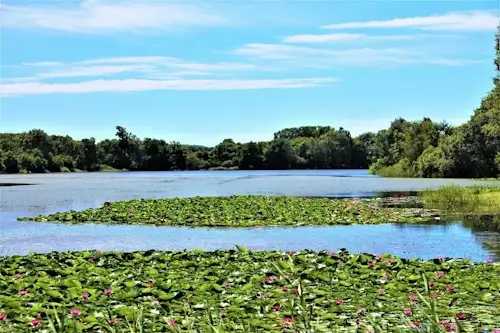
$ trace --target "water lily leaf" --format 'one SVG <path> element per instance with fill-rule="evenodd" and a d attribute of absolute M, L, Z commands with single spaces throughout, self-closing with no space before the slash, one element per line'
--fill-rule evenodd
<path fill-rule="evenodd" d="M 136 286 L 136 282 L 134 281 L 128 281 L 123 284 L 128 288 L 132 288 Z"/>
<path fill-rule="evenodd" d="M 5 305 L 7 308 L 14 309 L 19 309 L 21 306 L 21 302 L 17 301 L 12 301 L 14 302 L 6 302 Z"/>
<path fill-rule="evenodd" d="M 242 253 L 248 253 L 249 251 L 248 249 L 240 245 L 236 245 L 237 250 Z"/>
<path fill-rule="evenodd" d="M 52 289 L 47 289 L 43 292 L 49 296 L 53 298 L 63 299 L 64 297 L 60 292 Z"/>

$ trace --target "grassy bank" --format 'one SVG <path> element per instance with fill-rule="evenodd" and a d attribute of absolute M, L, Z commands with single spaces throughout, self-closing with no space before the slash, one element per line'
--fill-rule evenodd
<path fill-rule="evenodd" d="M 468 261 L 439 259 L 428 261 L 402 259 L 388 255 L 379 256 L 351 254 L 342 250 L 336 253 L 303 251 L 295 253 L 274 252 L 254 252 L 238 247 L 239 251 L 142 252 L 124 253 L 90 251 L 82 252 L 35 254 L 0 258 L 0 320 L 0 330 L 7 332 L 25 332 L 34 323 L 38 330 L 49 329 L 52 321 L 56 327 L 66 326 L 52 332 L 157 332 L 180 331 L 203 332 L 366 332 L 360 328 L 375 320 L 384 332 L 442 332 L 445 330 L 424 330 L 424 325 L 435 319 L 443 325 L 458 318 L 464 332 L 500 328 L 500 264 L 473 264 Z M 430 302 L 435 306 L 435 318 L 425 318 Z M 409 328 L 421 324 L 421 330 Z"/>
<path fill-rule="evenodd" d="M 449 213 L 470 214 L 478 213 L 485 214 L 500 214 L 500 187 L 477 186 L 465 187 L 456 186 L 452 185 L 433 190 L 421 191 L 420 196 L 425 207 L 431 209 L 439 209 Z"/>
<path fill-rule="evenodd" d="M 100 208 L 89 209 L 82 211 L 71 211 L 44 216 L 26 217 L 19 220 L 40 221 L 49 221 L 73 223 L 85 223 L 90 221 L 98 223 L 111 224 L 138 224 L 182 226 L 244 227 L 265 226 L 280 226 L 374 224 L 393 222 L 400 223 L 413 223 L 425 221 L 425 218 L 415 217 L 412 211 L 404 208 L 385 208 L 354 200 L 334 200 L 322 198 L 273 197 L 262 196 L 231 196 L 227 197 L 203 197 L 137 200 L 106 203 Z"/>

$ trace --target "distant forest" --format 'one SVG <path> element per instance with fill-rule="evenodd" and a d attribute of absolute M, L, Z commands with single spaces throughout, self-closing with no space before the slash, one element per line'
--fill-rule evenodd
<path fill-rule="evenodd" d="M 284 129 L 274 133 L 274 139 L 266 142 L 238 143 L 229 138 L 214 147 L 190 145 L 150 138 L 140 139 L 123 127 L 116 126 L 116 138 L 98 142 L 93 138 L 75 140 L 68 136 L 49 135 L 39 128 L 23 133 L 0 133 L 0 173 L 31 173 L 71 171 L 140 170 L 144 171 L 230 169 L 255 170 L 269 169 L 273 170 L 298 169 L 369 169 L 374 173 L 386 176 L 411 177 L 427 177 L 483 178 L 500 176 L 500 32 L 496 34 L 495 52 L 496 75 L 493 79 L 493 87 L 474 112 L 469 121 L 455 128 L 445 123 L 437 123 L 426 117 L 419 121 L 410 121 L 400 118 L 394 120 L 388 128 L 375 133 L 365 133 L 353 138 L 347 129 L 324 126 L 308 126 Z"/>

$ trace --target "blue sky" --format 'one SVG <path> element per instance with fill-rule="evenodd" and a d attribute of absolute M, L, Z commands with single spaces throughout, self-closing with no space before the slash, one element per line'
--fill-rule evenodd
<path fill-rule="evenodd" d="M 92 136 L 99 140 L 113 136 L 115 125 L 121 125 L 140 137 L 152 137 L 192 144 L 214 145 L 228 137 L 240 142 L 272 139 L 272 133 L 286 127 L 306 125 L 327 125 L 346 128 L 354 135 L 387 127 L 393 119 L 400 116 L 412 120 L 426 116 L 459 124 L 467 120 L 491 87 L 494 33 L 498 18 L 498 1 L 273 1 L 251 0 L 159 1 L 55 0 L 3 0 L 1 7 L 2 17 L 1 95 L 0 132 L 18 132 L 40 127 L 51 134 L 68 134 L 78 139 Z"/>

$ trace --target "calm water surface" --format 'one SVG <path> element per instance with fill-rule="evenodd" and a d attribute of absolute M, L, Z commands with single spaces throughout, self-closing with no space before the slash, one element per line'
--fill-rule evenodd
<path fill-rule="evenodd" d="M 221 229 L 165 227 L 87 225 L 70 226 L 48 223 L 16 222 L 16 217 L 51 213 L 73 209 L 77 210 L 100 206 L 103 202 L 140 198 L 213 196 L 244 194 L 306 196 L 371 196 L 390 191 L 415 191 L 450 184 L 466 185 L 481 184 L 500 185 L 500 182 L 477 182 L 469 180 L 441 179 L 409 179 L 385 178 L 369 175 L 366 170 L 318 170 L 312 171 L 236 171 L 85 173 L 29 175 L 0 175 L 0 183 L 20 183 L 31 184 L 24 186 L 0 186 L 0 253 L 6 255 L 39 252 L 92 249 L 129 251 L 136 250 L 159 249 L 169 250 L 202 248 L 208 250 L 233 248 L 236 243 L 255 250 L 274 249 L 297 250 L 306 248 L 316 250 L 346 248 L 353 252 L 388 253 L 406 257 L 432 258 L 437 256 L 466 257 L 476 260 L 484 260 L 487 256 L 500 261 L 500 233 L 469 229 L 460 223 L 425 225 L 394 225 L 279 228 L 235 229 Z"/>

